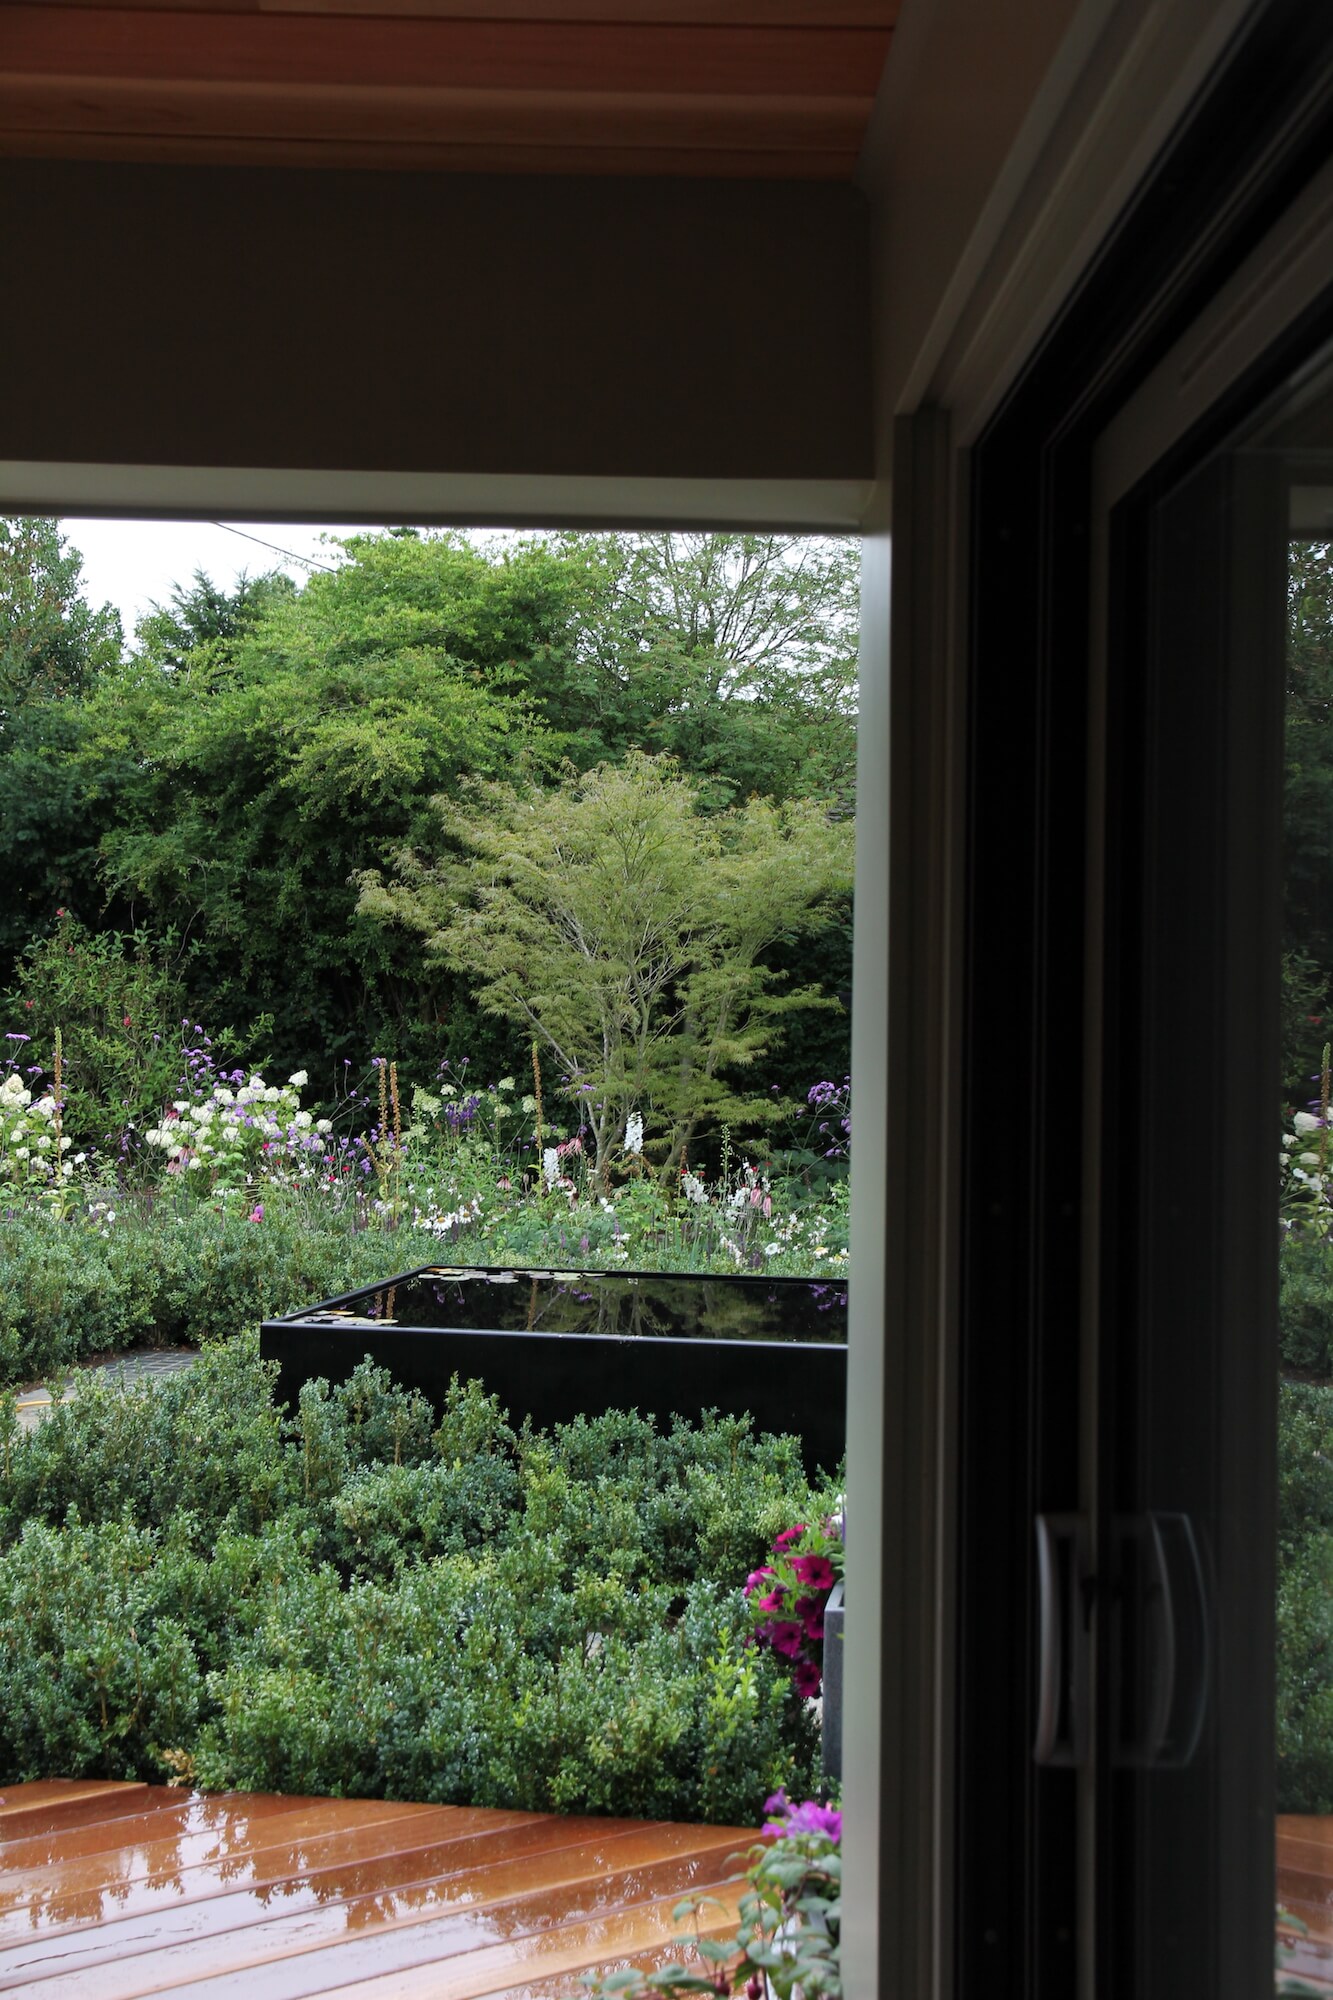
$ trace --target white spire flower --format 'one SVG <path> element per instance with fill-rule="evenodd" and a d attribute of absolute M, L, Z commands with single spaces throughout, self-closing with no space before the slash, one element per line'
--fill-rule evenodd
<path fill-rule="evenodd" d="M 637 1112 L 631 1112 L 628 1117 L 624 1144 L 626 1152 L 636 1156 L 642 1154 L 644 1130 L 642 1116 Z"/>

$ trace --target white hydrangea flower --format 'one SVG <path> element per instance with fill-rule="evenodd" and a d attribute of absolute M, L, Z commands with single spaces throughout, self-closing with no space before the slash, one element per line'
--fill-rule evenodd
<path fill-rule="evenodd" d="M 1320 1119 L 1308 1112 L 1301 1111 L 1294 1114 L 1293 1124 L 1297 1133 L 1308 1133 L 1318 1130 L 1320 1126 Z"/>
<path fill-rule="evenodd" d="M 289 1085 L 296 1090 L 308 1084 L 308 1073 L 304 1070 L 298 1070 L 289 1077 Z"/>
<path fill-rule="evenodd" d="M 323 1135 L 329 1134 L 332 1130 L 332 1121 L 326 1118 L 317 1121 L 314 1128 L 317 1133 Z"/>

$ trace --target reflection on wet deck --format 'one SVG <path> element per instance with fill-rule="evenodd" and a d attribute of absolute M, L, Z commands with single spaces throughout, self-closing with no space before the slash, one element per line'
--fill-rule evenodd
<path fill-rule="evenodd" d="M 1282 1958 L 1280 1978 L 1301 1982 L 1306 1990 L 1333 1995 L 1333 1817 L 1284 1815 L 1277 1822 L 1277 1899 L 1279 1912 L 1278 1935 Z"/>
<path fill-rule="evenodd" d="M 8 1787 L 0 1795 L 0 1991 L 31 1993 L 43 2000 L 129 2000 L 149 1993 L 201 2000 L 291 2000 L 336 1990 L 343 2000 L 474 2000 L 481 1995 L 548 2000 L 577 1993 L 590 1969 L 629 1962 L 649 1967 L 674 1957 L 675 1903 L 696 1891 L 720 1896 L 705 1934 L 735 1926 L 737 1856 L 755 1837 L 744 1830 L 383 1802 L 233 1794 L 210 1797 L 147 1784 L 54 1780 Z"/>

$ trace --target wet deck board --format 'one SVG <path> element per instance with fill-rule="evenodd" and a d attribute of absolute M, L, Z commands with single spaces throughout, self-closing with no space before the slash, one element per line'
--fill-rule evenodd
<path fill-rule="evenodd" d="M 1333 1817 L 1283 1815 L 1277 1821 L 1277 1868 L 1278 1938 L 1284 1954 L 1283 1974 L 1300 1980 L 1318 1992 L 1333 1995 Z"/>
<path fill-rule="evenodd" d="M 631 1962 L 650 1968 L 676 1956 L 675 1904 L 696 1892 L 718 1897 L 703 1934 L 717 1935 L 736 1923 L 738 1856 L 755 1838 L 751 1830 L 356 1800 L 316 1800 L 249 1794 L 211 1796 L 143 1784 L 52 1780 L 6 1788 L 0 1795 L 0 1992 L 22 1992 L 40 2000 L 135 2000 L 154 1993 L 192 2000 L 293 2000 L 336 1991 L 342 2000 L 565 2000 L 593 1969 Z"/>

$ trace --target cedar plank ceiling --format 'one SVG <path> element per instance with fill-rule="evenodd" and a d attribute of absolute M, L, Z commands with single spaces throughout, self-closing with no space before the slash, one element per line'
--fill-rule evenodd
<path fill-rule="evenodd" d="M 78 159 L 451 170 L 851 179 L 900 0 L 141 0 L 131 7 L 100 0 L 0 0 L 0 156 Z"/>

